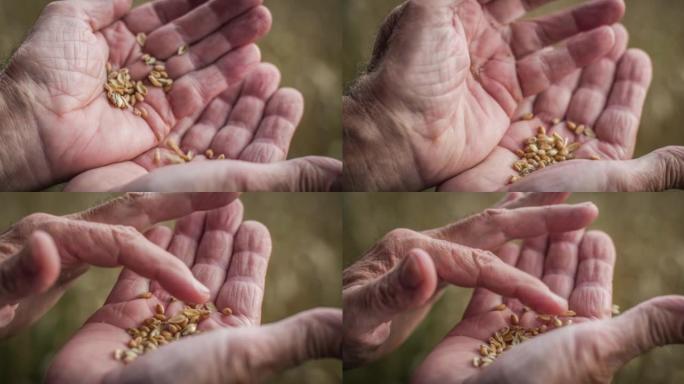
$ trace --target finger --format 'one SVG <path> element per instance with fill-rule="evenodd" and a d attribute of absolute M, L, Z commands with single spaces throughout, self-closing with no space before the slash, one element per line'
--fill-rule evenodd
<path fill-rule="evenodd" d="M 625 6 L 622 0 L 600 0 L 582 4 L 574 8 L 528 20 L 518 21 L 510 25 L 511 45 L 516 57 L 522 57 L 581 33 L 599 27 L 616 23 L 624 16 Z"/>
<path fill-rule="evenodd" d="M 614 28 L 616 36 L 616 44 L 611 54 L 584 68 L 578 88 L 574 92 L 573 97 L 568 108 L 567 116 L 567 120 L 580 124 L 594 126 L 601 113 L 604 109 L 615 78 L 617 63 L 624 53 L 628 42 L 627 31 L 623 26 L 619 25 Z M 563 132 L 563 134 L 568 134 L 571 132 Z"/>
<path fill-rule="evenodd" d="M 264 117 L 266 104 L 276 91 L 280 82 L 280 73 L 276 67 L 270 64 L 260 64 L 247 76 L 239 97 L 225 124 L 217 133 L 210 146 L 215 154 L 223 154 L 229 159 L 238 159 L 240 154 L 253 138 L 258 126 Z"/>
<path fill-rule="evenodd" d="M 182 150 L 187 151 L 191 150 L 198 154 L 206 154 L 206 153 L 220 128 L 224 125 L 238 99 L 242 86 L 242 82 L 234 84 L 211 101 L 207 108 L 203 112 L 198 120 L 189 129 L 174 136 L 175 131 L 168 137 L 176 142 L 180 142 L 180 146 Z M 218 157 L 221 153 L 214 153 L 214 157 Z"/>
<path fill-rule="evenodd" d="M 141 294 L 151 291 L 149 279 L 142 277 L 129 269 L 123 269 L 119 276 L 106 301 L 107 304 L 126 302 L 138 298 Z M 162 249 L 167 249 L 173 235 L 173 231 L 169 228 L 164 226 L 159 225 L 151 228 L 145 233 L 145 237 L 150 241 L 158 246 Z"/>
<path fill-rule="evenodd" d="M 239 82 L 261 59 L 259 48 L 252 44 L 229 52 L 213 64 L 203 69 L 189 73 L 177 80 L 168 96 L 174 115 L 178 119 L 192 115 L 204 109 L 215 97 L 223 92 L 233 84 Z"/>
<path fill-rule="evenodd" d="M 590 231 L 585 235 L 580 244 L 578 257 L 579 261 L 573 290 L 569 299 L 569 305 L 579 316 L 591 318 L 610 318 L 612 305 L 612 287 L 614 268 L 616 258 L 614 245 L 611 239 L 607 234 L 596 231 Z"/>
<path fill-rule="evenodd" d="M 436 292 L 438 280 L 435 264 L 429 254 L 419 248 L 410 251 L 406 257 L 389 272 L 369 284 L 349 289 L 343 295 L 344 309 L 349 315 L 345 327 L 352 328 L 357 335 L 372 331 L 384 323 L 391 321 L 394 317 L 408 311 L 422 307 L 429 301 Z"/>
<path fill-rule="evenodd" d="M 135 34 L 142 32 L 147 33 L 151 32 L 186 14 L 198 6 L 207 2 L 207 0 L 159 0 L 148 2 L 135 8 L 125 16 L 125 22 L 128 28 Z"/>
<path fill-rule="evenodd" d="M 577 69 L 576 71 L 564 77 L 559 81 L 553 84 L 542 93 L 537 96 L 534 102 L 533 113 L 539 118 L 547 121 L 551 121 L 557 118 L 562 119 L 567 113 L 568 108 L 575 90 L 580 80 L 582 71 Z M 508 143 L 507 148 L 517 148 L 523 136 L 530 137 L 530 128 L 535 129 L 538 125 L 533 127 L 525 126 L 521 126 L 521 137 L 516 136 L 512 142 Z"/>
<path fill-rule="evenodd" d="M 123 266 L 144 277 L 157 281 L 172 295 L 182 300 L 192 303 L 204 303 L 208 298 L 209 290 L 193 277 L 189 269 L 177 258 L 148 240 L 139 232 L 131 227 L 115 226 L 71 220 L 61 220 L 49 224 L 46 230 L 55 240 L 63 263 L 73 262 L 109 268 Z"/>
<path fill-rule="evenodd" d="M 178 190 L 219 191 L 333 191 L 340 190 L 340 182 L 342 170 L 342 164 L 337 160 L 319 157 L 307 157 L 299 159 L 270 164 L 257 164 L 240 161 L 230 161 L 194 162 L 184 165 L 170 166 L 162 168 L 121 188 L 123 190 L 143 191 L 148 190 L 173 192 Z"/>
<path fill-rule="evenodd" d="M 612 342 L 605 344 L 601 343 L 601 361 L 614 361 L 615 370 L 635 357 L 642 355 L 654 348 L 671 344 L 681 344 L 684 340 L 682 329 L 684 329 L 684 297 L 678 296 L 663 296 L 645 302 L 606 323 L 610 332 L 609 336 Z M 602 340 L 596 340 L 597 344 Z"/>
<path fill-rule="evenodd" d="M 565 232 L 584 228 L 596 219 L 598 212 L 597 208 L 592 202 L 573 205 L 554 205 L 550 206 L 521 208 L 513 210 L 501 209 L 489 209 L 480 214 L 468 218 L 451 225 L 426 232 L 428 235 L 458 243 L 466 246 L 483 249 L 495 249 L 511 240 L 537 237 L 545 234 Z"/>
<path fill-rule="evenodd" d="M 229 307 L 233 315 L 223 320 L 232 325 L 259 325 L 261 321 L 261 314 L 265 283 L 265 278 L 271 254 L 272 247 L 270 234 L 268 230 L 263 224 L 254 221 L 242 223 L 235 237 L 233 252 L 225 281 L 221 287 L 216 303 L 219 308 Z"/>
<path fill-rule="evenodd" d="M 652 66 L 649 56 L 641 50 L 632 49 L 627 51 L 618 64 L 617 73 L 607 103 L 596 124 L 596 134 L 600 140 L 614 145 L 617 152 L 615 159 L 629 159 L 633 154 L 639 125 L 647 92 L 650 86 L 652 78 Z"/>
<path fill-rule="evenodd" d="M 93 31 L 98 31 L 111 24 L 122 17 L 130 10 L 132 0 L 67 0 L 69 1 L 52 2 L 46 10 L 48 12 L 58 12 L 67 15 L 79 17 L 85 21 L 92 27 Z"/>
<path fill-rule="evenodd" d="M 551 292 L 540 280 L 501 261 L 497 256 L 490 252 L 467 247 L 441 240 L 433 240 L 426 249 L 436 261 L 436 267 L 440 278 L 444 281 L 462 287 L 483 287 L 507 298 L 515 298 L 531 308 L 543 313 L 559 313 L 567 309 L 567 301 Z"/>
<path fill-rule="evenodd" d="M 501 296 L 485 288 L 476 288 L 467 307 L 463 317 L 466 318 L 475 316 L 490 311 L 504 301 Z M 520 246 L 514 243 L 506 243 L 497 253 L 497 254 L 501 260 L 510 265 L 516 265 L 520 252 Z"/>
<path fill-rule="evenodd" d="M 615 33 L 612 27 L 604 26 L 588 32 L 584 32 L 568 40 L 566 45 L 556 48 L 549 48 L 527 56 L 517 62 L 517 69 L 519 81 L 524 96 L 535 95 L 545 90 L 550 86 L 579 68 L 584 67 L 606 55 L 613 49 L 615 42 Z"/>
<path fill-rule="evenodd" d="M 534 238 L 525 239 L 522 244 L 517 262 L 514 266 L 521 271 L 526 273 L 535 278 L 541 279 L 543 272 L 545 256 L 547 251 L 548 241 L 549 236 L 545 235 Z M 507 298 L 502 301 L 512 310 L 516 312 L 523 310 L 523 305 L 519 300 L 512 298 Z"/>
<path fill-rule="evenodd" d="M 260 6 L 251 9 L 230 22 L 217 31 L 204 38 L 191 46 L 186 54 L 172 56 L 166 63 L 167 71 L 172 79 L 179 78 L 188 73 L 202 69 L 213 63 L 225 54 L 235 49 L 252 43 L 267 34 L 271 26 L 271 15 L 266 7 Z M 157 46 L 149 46 L 151 51 Z"/>
<path fill-rule="evenodd" d="M 534 207 L 560 204 L 565 202 L 571 194 L 562 192 L 560 193 L 519 193 L 507 194 L 507 199 L 503 201 L 495 206 L 497 208 L 514 209 L 526 207 Z"/>
<path fill-rule="evenodd" d="M 507 24 L 523 16 L 528 12 L 536 8 L 540 7 L 554 0 L 478 0 L 492 17 L 502 24 Z"/>
<path fill-rule="evenodd" d="M 281 161 L 286 160 L 292 138 L 303 115 L 304 103 L 303 96 L 297 90 L 284 88 L 280 90 L 270 99 L 266 108 L 265 114 L 253 139 L 240 155 L 240 160 L 262 163 Z"/>
<path fill-rule="evenodd" d="M 215 302 L 220 289 L 224 282 L 234 251 L 234 240 L 239 227 L 242 222 L 244 209 L 242 204 L 239 200 L 228 206 L 209 212 L 206 217 L 205 228 L 197 253 L 194 266 L 192 268 L 193 274 L 206 286 L 210 289 L 211 295 L 210 301 Z"/>
<path fill-rule="evenodd" d="M 147 38 L 146 51 L 155 57 L 165 60 L 175 54 L 181 46 L 195 43 L 227 23 L 251 9 L 261 4 L 262 0 L 236 0 L 232 1 L 218 0 L 211 0 L 196 7 L 189 12 L 151 32 Z"/>
<path fill-rule="evenodd" d="M 29 238 L 25 247 L 18 253 L 3 262 L 0 266 L 0 308 L 9 305 L 15 304 L 22 299 L 31 295 L 44 292 L 54 285 L 60 273 L 60 257 L 54 241 L 47 233 L 40 231 L 35 231 Z"/>
<path fill-rule="evenodd" d="M 121 197 L 114 199 L 94 208 L 69 216 L 74 219 L 107 224 L 115 224 L 134 227 L 138 229 L 143 229 L 157 223 L 164 221 L 182 217 L 196 211 L 204 211 L 228 205 L 240 195 L 235 193 L 215 193 L 211 194 L 197 193 L 181 193 L 171 194 L 149 193 L 130 193 Z"/>
<path fill-rule="evenodd" d="M 564 298 L 568 299 L 574 287 L 577 271 L 579 246 L 584 234 L 583 230 L 554 234 L 550 235 L 548 249 L 544 265 L 544 274 L 542 278 L 543 282 L 555 293 Z"/>

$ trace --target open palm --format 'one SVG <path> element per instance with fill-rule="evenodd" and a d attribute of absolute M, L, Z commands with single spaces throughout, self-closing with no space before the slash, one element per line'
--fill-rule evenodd
<path fill-rule="evenodd" d="M 190 267 L 197 278 L 211 290 L 210 302 L 220 309 L 227 307 L 232 309 L 233 315 L 225 316 L 219 312 L 214 313 L 197 328 L 205 333 L 219 328 L 259 326 L 260 322 L 265 276 L 271 251 L 271 240 L 268 231 L 263 225 L 253 222 L 242 222 L 243 208 L 239 201 L 215 211 L 195 213 L 177 222 L 175 232 L 165 227 L 155 227 L 146 233 L 149 239 L 178 257 Z M 156 282 L 143 278 L 127 269 L 122 272 L 107 301 L 72 338 L 56 357 L 48 373 L 48 382 L 102 382 L 106 375 L 119 374 L 124 367 L 121 362 L 113 359 L 112 354 L 115 349 L 123 349 L 130 338 L 126 329 L 139 327 L 144 320 L 154 315 L 157 303 L 164 306 L 167 317 L 179 312 L 185 304 L 175 300 Z M 150 292 L 154 295 L 150 299 L 139 298 L 144 292 Z M 82 361 L 90 361 L 89 369 L 83 370 Z M 161 350 L 153 353 L 165 353 Z"/>
<path fill-rule="evenodd" d="M 37 133 L 26 133 L 39 138 L 41 151 L 34 151 L 39 156 L 33 159 L 34 168 L 47 164 L 48 174 L 42 176 L 40 184 L 44 185 L 92 168 L 135 158 L 159 143 L 182 118 L 198 113 L 216 96 L 235 83 L 239 82 L 247 71 L 260 60 L 259 50 L 251 43 L 270 29 L 270 15 L 259 0 L 216 0 L 183 2 L 160 0 L 137 7 L 129 12 L 131 0 L 67 0 L 52 2 L 47 6 L 29 37 L 13 58 L 7 73 L 25 88 L 35 101 L 34 111 Z M 145 101 L 137 106 L 147 112 L 146 118 L 137 117 L 131 110 L 124 111 L 111 106 L 104 93 L 107 62 L 115 68 L 129 67 L 133 80 L 143 80 L 150 68 L 140 60 L 144 52 L 165 63 L 169 76 L 176 81 L 169 93 L 151 86 Z M 143 49 L 136 43 L 136 35 L 143 32 L 149 36 Z M 189 46 L 188 54 L 176 55 L 182 45 Z"/>
<path fill-rule="evenodd" d="M 272 163 L 286 160 L 291 140 L 303 114 L 304 102 L 300 92 L 289 88 L 279 88 L 280 74 L 277 68 L 269 64 L 258 64 L 244 79 L 233 84 L 210 102 L 206 107 L 179 121 L 172 129 L 166 140 L 176 143 L 184 154 L 192 153 L 192 162 L 207 161 L 207 151 L 211 150 L 212 159 L 216 161 L 222 154 L 224 159 L 258 163 Z M 73 191 L 102 191 L 121 187 L 158 169 L 179 164 L 183 159 L 165 143 L 156 148 L 150 149 L 134 159 L 116 163 L 86 171 L 72 180 L 65 189 Z"/>
<path fill-rule="evenodd" d="M 587 168 L 596 167 L 599 162 L 589 160 L 595 155 L 604 160 L 630 160 L 634 153 L 638 128 L 645 99 L 652 77 L 652 69 L 649 57 L 641 50 L 629 50 L 624 52 L 627 42 L 627 32 L 620 27 L 616 29 L 617 43 L 610 55 L 563 79 L 538 96 L 525 102 L 521 107 L 523 113 L 533 113 L 536 117 L 530 121 L 517 121 L 512 124 L 499 144 L 481 163 L 440 186 L 441 191 L 493 191 L 503 189 L 516 173 L 511 166 L 519 159 L 515 153 L 529 137 L 534 136 L 539 126 L 545 126 L 550 134 L 557 132 L 571 141 L 583 144 L 575 153 L 577 160 L 556 164 L 538 172 L 509 187 L 520 190 L 567 191 L 563 183 L 585 177 Z M 592 127 L 596 134 L 595 138 L 576 134 L 567 128 L 566 121 Z M 553 120 L 559 118 L 562 122 L 554 124 Z"/>
<path fill-rule="evenodd" d="M 407 157 L 411 163 L 402 165 L 416 168 L 421 184 L 412 183 L 411 187 L 428 187 L 437 185 L 474 166 L 484 159 L 500 141 L 510 124 L 519 103 L 526 97 L 544 91 L 554 82 L 602 57 L 612 49 L 615 41 L 615 32 L 610 25 L 623 17 L 624 5 L 620 0 L 603 0 L 586 4 L 574 9 L 532 20 L 519 20 L 527 11 L 550 1 L 495 0 L 491 1 L 411 0 L 393 12 L 381 31 L 367 77 L 382 108 L 395 118 L 394 125 L 400 129 L 388 141 L 404 139 L 401 148 L 410 150 Z M 550 47 L 563 40 L 562 47 Z"/>
<path fill-rule="evenodd" d="M 533 311 L 526 311 L 518 301 L 504 298 L 484 289 L 476 289 L 462 320 L 426 359 L 413 377 L 416 383 L 453 383 L 476 382 L 505 382 L 586 382 L 603 376 L 605 382 L 610 381 L 610 373 L 607 378 L 604 362 L 589 352 L 583 353 L 583 348 L 591 348 L 594 340 L 602 340 L 607 347 L 612 344 L 604 336 L 607 331 L 598 326 L 587 327 L 577 326 L 578 333 L 573 331 L 576 324 L 611 318 L 612 283 L 615 254 L 613 243 L 607 235 L 597 232 L 574 231 L 561 234 L 541 237 L 526 241 L 521 246 L 511 243 L 506 244 L 498 253 L 501 258 L 520 269 L 542 279 L 551 290 L 568 300 L 569 308 L 578 314 L 572 320 L 574 325 L 560 329 L 549 325 L 549 330 L 505 351 L 491 365 L 479 368 L 473 367 L 473 358 L 479 355 L 480 344 L 488 344 L 488 339 L 497 331 L 512 324 L 510 319 L 512 312 L 519 316 L 521 326 L 527 328 L 541 327 L 542 323 Z M 544 368 L 549 356 L 557 357 L 548 369 Z M 507 304 L 507 309 L 500 311 L 494 309 L 500 303 Z M 559 364 L 565 355 L 566 359 L 566 364 Z"/>

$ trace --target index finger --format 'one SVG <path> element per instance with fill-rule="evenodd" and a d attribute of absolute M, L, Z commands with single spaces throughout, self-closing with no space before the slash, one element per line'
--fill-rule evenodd
<path fill-rule="evenodd" d="M 77 219 L 98 223 L 131 226 L 140 230 L 160 222 L 185 216 L 197 211 L 205 211 L 228 205 L 238 197 L 240 193 L 175 193 L 171 194 L 149 193 L 129 193 L 94 208 L 68 216 L 68 218 Z"/>
<path fill-rule="evenodd" d="M 592 203 L 581 203 L 583 204 L 569 205 L 565 204 L 540 207 L 529 207 L 514 209 L 489 209 L 481 213 L 445 227 L 425 232 L 426 235 L 471 247 L 489 250 L 496 249 L 511 240 L 530 238 L 552 233 L 568 232 L 584 228 L 591 224 L 598 216 L 598 208 Z"/>

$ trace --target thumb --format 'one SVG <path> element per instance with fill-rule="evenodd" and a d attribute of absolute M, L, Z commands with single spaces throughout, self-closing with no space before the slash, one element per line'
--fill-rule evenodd
<path fill-rule="evenodd" d="M 388 273 L 368 284 L 355 288 L 350 288 L 343 298 L 345 313 L 345 334 L 351 334 L 360 335 L 372 331 L 381 325 L 390 321 L 397 315 L 422 306 L 432 298 L 437 288 L 438 277 L 434 263 L 431 257 L 424 250 L 414 249 L 397 265 Z M 379 343 L 385 341 L 380 339 Z"/>
<path fill-rule="evenodd" d="M 671 146 L 659 149 L 641 158 L 636 161 L 636 167 L 631 168 L 626 174 L 624 179 L 626 190 L 651 191 L 663 191 L 671 189 L 684 189 L 684 147 L 679 146 Z"/>
<path fill-rule="evenodd" d="M 46 232 L 36 231 L 30 237 L 26 245 L 21 251 L 4 262 L 0 266 L 0 307 L 15 304 L 22 299 L 33 294 L 42 293 L 51 287 L 56 281 L 60 272 L 60 258 L 54 240 Z"/>
<path fill-rule="evenodd" d="M 610 348 L 607 352 L 608 361 L 612 361 L 619 366 L 613 367 L 617 369 L 634 358 L 649 351 L 653 348 L 670 344 L 679 344 L 684 342 L 684 296 L 666 296 L 653 299 L 639 305 L 607 323 L 611 337 L 612 342 L 601 345 Z"/>
<path fill-rule="evenodd" d="M 108 26 L 124 16 L 131 9 L 132 0 L 68 0 L 63 2 L 61 1 L 55 3 L 64 3 L 65 7 L 74 6 L 77 11 L 79 16 L 89 23 L 94 31 L 98 31 L 103 28 Z"/>

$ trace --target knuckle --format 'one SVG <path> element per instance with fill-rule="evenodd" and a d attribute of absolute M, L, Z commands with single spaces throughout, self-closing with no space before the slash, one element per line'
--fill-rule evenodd
<path fill-rule="evenodd" d="M 384 236 L 382 241 L 386 243 L 395 243 L 404 241 L 411 238 L 411 237 L 415 236 L 416 232 L 412 230 L 403 228 L 398 228 L 392 230 Z"/>

